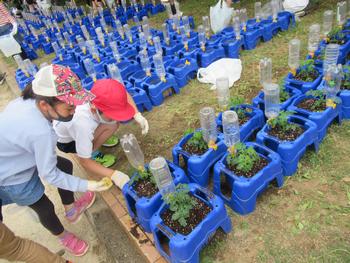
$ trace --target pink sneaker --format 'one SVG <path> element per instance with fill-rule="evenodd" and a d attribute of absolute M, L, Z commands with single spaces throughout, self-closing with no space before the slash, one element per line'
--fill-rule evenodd
<path fill-rule="evenodd" d="M 66 232 L 63 238 L 60 239 L 61 244 L 65 247 L 66 250 L 75 256 L 80 257 L 78 256 L 82 256 L 87 253 L 89 247 L 88 243 L 83 240 L 80 239 L 74 235 L 74 234 L 67 231 Z"/>
<path fill-rule="evenodd" d="M 79 221 L 83 212 L 90 207 L 91 207 L 95 200 L 95 198 L 96 196 L 94 192 L 87 192 L 77 200 L 74 203 L 74 207 L 72 208 L 68 211 L 66 211 L 66 218 L 69 222 L 74 224 L 75 223 Z"/>

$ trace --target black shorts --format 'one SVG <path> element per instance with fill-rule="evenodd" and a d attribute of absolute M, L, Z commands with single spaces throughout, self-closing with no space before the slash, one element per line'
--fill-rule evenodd
<path fill-rule="evenodd" d="M 76 146 L 75 141 L 74 141 L 67 143 L 63 143 L 57 142 L 57 148 L 63 152 L 68 153 L 77 153 L 76 148 Z"/>

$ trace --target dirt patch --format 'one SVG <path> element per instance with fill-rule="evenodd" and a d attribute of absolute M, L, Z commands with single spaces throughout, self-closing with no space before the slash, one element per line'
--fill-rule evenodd
<path fill-rule="evenodd" d="M 155 194 L 158 192 L 158 187 L 148 180 L 145 180 L 141 179 L 135 182 L 134 181 L 133 188 L 135 192 L 136 192 L 139 197 L 143 197 L 150 198 Z"/>
<path fill-rule="evenodd" d="M 290 130 L 286 132 L 282 130 L 278 127 L 271 128 L 268 132 L 268 134 L 277 138 L 282 141 L 293 141 L 297 139 L 304 131 L 304 129 L 303 128 L 299 126 L 295 126 L 295 129 L 291 130 Z"/>
<path fill-rule="evenodd" d="M 311 98 L 309 99 L 305 99 L 298 104 L 297 107 L 303 109 L 313 112 L 321 112 L 325 110 L 326 110 L 326 103 L 319 104 L 315 105 L 316 104 L 318 99 Z"/>
<path fill-rule="evenodd" d="M 266 166 L 268 165 L 268 161 L 265 159 L 261 157 L 254 163 L 254 164 L 253 168 L 249 171 L 248 172 L 244 172 L 238 169 L 237 167 L 238 166 L 234 164 L 232 165 L 226 164 L 227 168 L 232 171 L 237 175 L 239 176 L 243 176 L 249 178 L 255 175 L 256 174 Z"/>

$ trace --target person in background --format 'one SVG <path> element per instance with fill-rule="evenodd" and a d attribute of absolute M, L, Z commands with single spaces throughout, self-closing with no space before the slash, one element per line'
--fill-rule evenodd
<path fill-rule="evenodd" d="M 71 263 L 60 256 L 51 252 L 45 247 L 33 241 L 16 236 L 6 225 L 0 222 L 0 259 L 4 259 L 10 261 L 22 261 L 28 263 L 48 263 L 46 262 L 55 263 Z"/>
<path fill-rule="evenodd" d="M 52 127 L 52 120 L 67 121 L 72 119 L 76 106 L 89 102 L 94 96 L 82 88 L 79 78 L 68 68 L 58 65 L 50 65 L 40 69 L 35 76 L 33 82 L 27 86 L 20 97 L 10 102 L 0 115 L 0 219 L 1 217 L 1 206 L 13 203 L 22 206 L 28 206 L 36 212 L 42 225 L 54 235 L 56 236 L 64 248 L 75 256 L 83 256 L 87 251 L 89 246 L 87 242 L 65 229 L 55 212 L 54 206 L 45 193 L 45 188 L 41 180 L 57 187 L 65 212 L 65 219 L 70 223 L 76 223 L 81 217 L 83 212 L 93 204 L 95 199 L 95 191 L 106 191 L 110 186 L 106 184 L 105 180 L 97 181 L 83 179 L 72 175 L 73 166 L 70 161 L 62 157 L 57 156 L 56 149 L 57 138 Z M 79 199 L 75 199 L 74 192 L 85 192 Z"/>
<path fill-rule="evenodd" d="M 125 174 L 119 171 L 108 168 L 112 162 L 110 159 L 102 155 L 98 159 L 94 158 L 94 153 L 102 144 L 108 138 L 118 129 L 119 124 L 133 119 L 141 126 L 143 136 L 148 133 L 149 126 L 147 121 L 138 110 L 132 98 L 127 92 L 124 86 L 114 79 L 102 79 L 95 82 L 90 92 L 96 97 L 89 104 L 85 104 L 77 107 L 72 121 L 68 122 L 64 122 L 54 121 L 54 128 L 58 136 L 57 148 L 66 153 L 76 153 L 82 166 L 88 171 L 101 177 L 110 177 L 120 189 L 129 181 L 129 177 Z"/>

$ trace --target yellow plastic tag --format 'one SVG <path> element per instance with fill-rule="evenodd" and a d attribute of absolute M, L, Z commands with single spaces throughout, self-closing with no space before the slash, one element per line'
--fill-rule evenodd
<path fill-rule="evenodd" d="M 331 108 L 335 109 L 337 105 L 336 104 L 332 99 L 327 99 L 326 104 L 327 107 L 333 107 Z"/>
<path fill-rule="evenodd" d="M 247 27 L 245 25 L 243 28 L 244 33 L 245 32 L 247 31 Z"/>
<path fill-rule="evenodd" d="M 188 49 L 188 44 L 184 44 L 184 47 L 187 52 L 189 48 Z"/>
<path fill-rule="evenodd" d="M 97 78 L 96 80 L 96 77 L 93 77 L 93 82 L 96 82 Z"/>
<path fill-rule="evenodd" d="M 165 83 L 166 82 L 166 78 L 164 77 L 159 78 L 161 79 L 161 81 Z"/>
<path fill-rule="evenodd" d="M 235 154 L 236 150 L 234 145 L 228 148 L 228 152 L 233 155 Z"/>
<path fill-rule="evenodd" d="M 296 74 L 296 69 L 294 68 L 291 69 L 291 73 L 294 77 Z"/>
<path fill-rule="evenodd" d="M 201 49 L 204 53 L 206 51 L 206 47 L 205 46 L 201 46 Z"/>
<path fill-rule="evenodd" d="M 138 170 L 142 172 L 146 170 L 145 169 L 143 166 L 140 166 L 139 165 Z"/>
<path fill-rule="evenodd" d="M 190 65 L 191 64 L 190 61 L 186 60 L 185 65 Z"/>
<path fill-rule="evenodd" d="M 149 71 L 147 71 L 146 74 L 147 76 L 151 76 L 151 72 Z"/>
<path fill-rule="evenodd" d="M 214 150 L 215 151 L 216 151 L 218 147 L 216 143 L 212 140 L 210 142 L 209 140 L 208 147 Z"/>
<path fill-rule="evenodd" d="M 108 186 L 108 189 L 112 187 L 113 185 L 113 184 L 112 180 L 108 177 L 104 177 L 102 180 L 102 181 L 107 188 Z"/>
<path fill-rule="evenodd" d="M 132 43 L 133 43 L 133 39 L 131 38 L 129 38 L 129 42 Z"/>
<path fill-rule="evenodd" d="M 314 58 L 314 54 L 315 55 L 313 51 L 312 50 L 309 54 L 311 58 Z"/>

